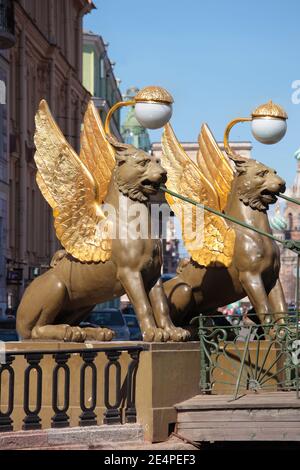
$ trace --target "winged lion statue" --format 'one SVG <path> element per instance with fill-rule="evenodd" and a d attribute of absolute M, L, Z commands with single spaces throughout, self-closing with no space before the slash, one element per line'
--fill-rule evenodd
<path fill-rule="evenodd" d="M 279 249 L 276 242 L 249 229 L 236 224 L 210 212 L 204 211 L 203 238 L 198 245 L 185 234 L 186 220 L 181 216 L 188 203 L 166 195 L 167 200 L 182 223 L 182 233 L 185 246 L 190 255 L 190 259 L 180 263 L 175 277 L 164 283 L 164 288 L 170 304 L 172 321 L 177 325 L 188 325 L 190 320 L 199 313 L 214 312 L 218 308 L 248 296 L 261 322 L 269 322 L 273 319 L 283 323 L 287 307 L 279 277 L 280 261 Z M 191 160 L 178 141 L 170 124 L 166 124 L 162 140 L 162 163 L 168 174 L 166 187 L 173 191 L 231 216 L 250 225 L 271 233 L 267 213 L 270 204 L 276 203 L 277 195 L 285 190 L 285 181 L 277 175 L 275 170 L 255 160 L 238 155 L 228 156 L 221 151 L 208 126 L 203 124 L 199 138 L 199 148 L 196 164 Z M 191 214 L 190 223 L 195 215 Z"/>
<path fill-rule="evenodd" d="M 190 334 L 179 327 L 175 327 L 170 318 L 168 303 L 160 280 L 162 257 L 160 240 L 151 238 L 150 216 L 147 203 L 151 194 L 155 194 L 166 179 L 166 172 L 158 159 L 135 147 L 107 138 L 98 112 L 91 100 L 85 114 L 81 139 L 81 150 L 79 156 L 67 141 L 50 113 L 47 103 L 43 99 L 36 115 L 35 145 L 36 149 L 37 183 L 43 195 L 53 210 L 56 234 L 65 250 L 55 255 L 51 268 L 32 282 L 25 291 L 17 312 L 17 330 L 23 339 L 74 341 L 94 340 L 107 341 L 113 339 L 113 331 L 107 328 L 79 327 L 80 323 L 85 320 L 96 304 L 127 294 L 133 305 L 145 341 L 186 341 Z M 141 223 L 148 228 L 148 236 L 144 238 L 133 237 L 128 227 L 130 220 L 121 218 L 122 206 L 133 207 L 143 215 Z M 114 209 L 115 219 L 111 220 L 105 210 L 108 206 Z"/>

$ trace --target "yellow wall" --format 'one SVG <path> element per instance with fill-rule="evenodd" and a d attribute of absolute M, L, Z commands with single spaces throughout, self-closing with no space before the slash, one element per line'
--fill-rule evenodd
<path fill-rule="evenodd" d="M 94 52 L 92 47 L 88 45 L 85 45 L 83 51 L 83 84 L 84 86 L 91 94 L 93 96 L 95 95 L 94 76 L 95 76 L 94 65 Z"/>

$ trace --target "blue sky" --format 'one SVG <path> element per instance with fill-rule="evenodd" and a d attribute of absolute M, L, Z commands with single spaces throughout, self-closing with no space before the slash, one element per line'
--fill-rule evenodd
<path fill-rule="evenodd" d="M 197 0 L 153 0 L 149 1 L 125 0 L 108 1 L 94 0 L 97 9 L 85 17 L 84 27 L 103 36 L 109 43 L 108 53 L 112 61 L 116 61 L 115 75 L 122 80 L 121 87 L 122 93 L 132 86 L 160 85 L 168 89 L 175 99 L 172 124 L 180 141 L 196 141 L 202 121 L 207 122 L 217 139 L 221 141 L 227 121 L 238 116 L 248 116 L 256 106 L 271 99 L 284 107 L 289 116 L 287 134 L 280 144 L 266 146 L 254 141 L 253 156 L 276 169 L 291 184 L 297 166 L 293 154 L 300 145 L 300 104 L 292 104 L 292 82 L 300 79 L 300 0 L 253 0 L 249 1 L 233 0 Z M 230 137 L 234 140 L 252 140 L 249 124 L 241 124 L 233 129 Z M 160 132 L 151 133 L 152 140 L 159 140 Z"/>

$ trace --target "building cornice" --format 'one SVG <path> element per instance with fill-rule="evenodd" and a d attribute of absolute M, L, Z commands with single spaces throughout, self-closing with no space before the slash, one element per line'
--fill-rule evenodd
<path fill-rule="evenodd" d="M 93 2 L 92 0 L 75 0 L 77 4 L 81 7 L 81 10 L 84 10 L 84 14 L 88 13 L 94 9 L 96 9 L 96 7 Z"/>
<path fill-rule="evenodd" d="M 89 45 L 93 46 L 96 50 L 97 54 L 100 56 L 106 52 L 105 44 L 102 37 L 93 33 L 84 31 L 86 32 L 83 32 L 83 45 Z"/>
<path fill-rule="evenodd" d="M 106 49 L 105 43 L 102 36 L 96 34 L 92 32 L 86 31 L 83 34 L 83 46 L 88 45 L 94 47 L 96 54 L 104 60 L 105 64 L 105 68 L 109 75 L 107 78 L 112 85 L 114 89 L 118 94 L 118 101 L 122 101 L 122 95 L 119 89 L 119 86 L 115 76 L 113 68 Z"/>

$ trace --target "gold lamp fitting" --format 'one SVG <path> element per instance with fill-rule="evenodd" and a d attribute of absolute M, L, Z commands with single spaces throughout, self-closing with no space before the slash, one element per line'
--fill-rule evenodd
<path fill-rule="evenodd" d="M 161 87 L 155 86 L 148 86 L 138 91 L 134 98 L 135 102 L 141 102 L 160 103 L 171 104 L 174 102 L 173 98 L 169 92 L 165 89 Z"/>
<path fill-rule="evenodd" d="M 266 103 L 259 106 L 252 112 L 252 118 L 262 118 L 262 117 L 278 119 L 286 119 L 289 117 L 288 116 L 284 109 L 279 105 L 274 103 L 271 100 Z"/>

